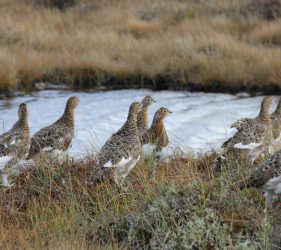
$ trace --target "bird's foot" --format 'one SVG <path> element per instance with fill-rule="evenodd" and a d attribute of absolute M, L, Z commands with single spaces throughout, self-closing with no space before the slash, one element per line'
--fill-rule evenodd
<path fill-rule="evenodd" d="M 13 187 L 15 184 L 10 182 L 8 179 L 8 175 L 4 174 L 2 174 L 1 179 L 1 184 L 0 184 L 2 187 L 9 188 Z"/>

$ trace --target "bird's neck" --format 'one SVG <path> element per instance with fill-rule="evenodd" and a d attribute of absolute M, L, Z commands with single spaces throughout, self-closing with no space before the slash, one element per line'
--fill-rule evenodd
<path fill-rule="evenodd" d="M 29 133 L 29 128 L 28 117 L 26 116 L 21 116 L 17 122 L 14 126 L 15 126 L 19 127 L 23 129 L 27 132 Z"/>
<path fill-rule="evenodd" d="M 163 119 L 154 119 L 151 126 L 150 130 L 154 133 L 159 134 L 163 133 L 163 132 L 165 129 Z"/>
<path fill-rule="evenodd" d="M 135 113 L 129 113 L 129 115 L 128 115 L 126 123 L 123 126 L 123 128 L 125 128 L 129 130 L 133 130 L 136 129 L 137 131 L 137 114 Z"/>
<path fill-rule="evenodd" d="M 73 128 L 74 126 L 74 109 L 68 106 L 66 106 L 65 110 L 61 118 L 61 121 L 65 123 L 67 127 Z"/>
<path fill-rule="evenodd" d="M 148 108 L 147 106 L 143 106 L 141 110 L 138 115 L 139 119 L 142 123 L 147 124 L 148 119 L 148 115 L 147 111 L 148 113 Z"/>
<path fill-rule="evenodd" d="M 259 116 L 259 119 L 263 122 L 267 123 L 271 121 L 269 112 L 269 108 L 264 106 L 262 106 L 261 109 Z"/>

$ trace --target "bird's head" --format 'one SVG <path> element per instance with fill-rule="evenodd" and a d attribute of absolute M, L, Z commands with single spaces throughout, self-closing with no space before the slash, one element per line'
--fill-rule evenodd
<path fill-rule="evenodd" d="M 80 99 L 78 97 L 74 96 L 73 96 L 69 98 L 67 102 L 67 106 L 74 109 L 75 108 L 77 107 L 80 102 Z"/>
<path fill-rule="evenodd" d="M 130 106 L 130 111 L 128 112 L 133 113 L 139 113 L 142 107 L 141 103 L 139 102 L 133 102 Z"/>
<path fill-rule="evenodd" d="M 162 107 L 156 111 L 155 116 L 156 119 L 159 120 L 163 119 L 168 115 L 172 113 L 170 110 L 164 107 Z"/>
<path fill-rule="evenodd" d="M 143 107 L 147 107 L 151 105 L 152 103 L 157 102 L 153 99 L 154 98 L 150 96 L 146 96 L 142 99 L 142 103 L 141 101 Z"/>
<path fill-rule="evenodd" d="M 29 112 L 28 114 L 27 105 L 25 103 L 21 103 L 18 107 L 18 114 L 19 118 L 23 118 L 28 116 Z"/>

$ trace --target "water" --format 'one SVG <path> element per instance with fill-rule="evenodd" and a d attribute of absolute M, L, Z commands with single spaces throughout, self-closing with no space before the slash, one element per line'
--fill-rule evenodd
<path fill-rule="evenodd" d="M 66 101 L 70 96 L 75 95 L 79 97 L 81 101 L 76 110 L 75 116 L 75 135 L 72 147 L 69 151 L 70 155 L 78 156 L 97 151 L 111 135 L 114 132 L 122 126 L 126 119 L 129 105 L 134 101 L 139 101 L 146 95 L 151 95 L 157 102 L 150 107 L 149 112 L 149 122 L 151 122 L 155 111 L 161 107 L 168 107 L 173 113 L 165 119 L 166 128 L 170 141 L 168 151 L 172 151 L 176 148 L 180 148 L 185 151 L 199 152 L 211 149 L 215 149 L 219 147 L 223 141 L 233 134 L 234 130 L 229 128 L 230 124 L 242 117 L 254 117 L 258 114 L 262 97 L 250 97 L 246 95 L 214 94 L 165 91 L 154 92 L 149 90 L 127 90 L 89 93 L 81 92 L 75 93 L 68 91 L 53 90 L 37 92 L 26 96 L 13 99 L 0 101 L 0 117 L 1 121 L 0 134 L 8 130 L 17 119 L 17 106 L 22 102 L 27 102 L 30 115 L 30 125 L 32 134 L 39 130 L 39 129 L 52 123 L 63 113 Z"/>

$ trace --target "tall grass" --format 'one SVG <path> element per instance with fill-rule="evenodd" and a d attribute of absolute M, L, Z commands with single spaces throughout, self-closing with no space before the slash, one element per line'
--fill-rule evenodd
<path fill-rule="evenodd" d="M 0 0 L 0 89 L 14 89 L 19 87 L 32 88 L 32 84 L 37 81 L 66 81 L 77 86 L 96 86 L 108 83 L 110 79 L 133 79 L 137 77 L 152 79 L 166 79 L 167 84 L 182 83 L 191 83 L 209 86 L 215 83 L 223 87 L 233 88 L 252 87 L 261 88 L 281 86 L 280 35 L 281 6 L 279 0 L 245 0 L 175 1 L 170 0 L 140 1 L 94 1 L 82 0 L 73 1 L 74 5 L 61 11 L 57 8 L 47 7 L 34 0 L 15 1 Z"/>
<path fill-rule="evenodd" d="M 249 167 L 245 164 L 234 161 L 223 166 L 220 176 L 214 175 L 212 166 L 215 155 L 202 155 L 197 157 L 193 156 L 174 156 L 170 163 L 157 165 L 152 157 L 141 161 L 129 176 L 126 182 L 126 191 L 119 189 L 109 181 L 89 185 L 87 181 L 94 162 L 91 157 L 81 162 L 72 163 L 66 162 L 61 165 L 48 160 L 41 160 L 14 179 L 16 185 L 11 189 L 7 190 L 1 189 L 0 212 L 0 248 L 5 249 L 121 249 L 264 249 L 270 249 L 272 242 L 280 242 L 280 235 L 275 233 L 274 227 L 281 225 L 278 221 L 273 220 L 280 210 L 265 210 L 265 199 L 254 189 L 239 191 L 236 187 L 236 182 L 241 180 L 249 171 Z"/>

